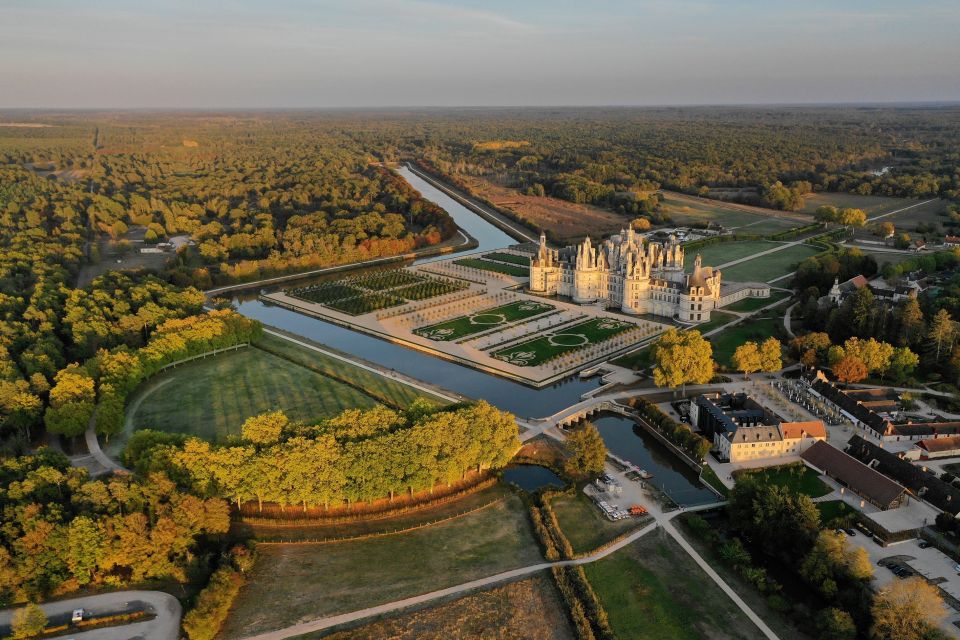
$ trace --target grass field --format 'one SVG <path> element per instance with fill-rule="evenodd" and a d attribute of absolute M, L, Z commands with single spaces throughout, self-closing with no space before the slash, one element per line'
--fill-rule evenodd
<path fill-rule="evenodd" d="M 551 578 L 546 573 L 537 576 L 466 596 L 438 606 L 403 614 L 398 617 L 371 623 L 341 633 L 300 636 L 298 640 L 305 640 L 323 637 L 332 640 L 448 640 L 452 638 L 494 638 L 536 640 L 572 640 L 576 637 L 559 594 Z"/>
<path fill-rule="evenodd" d="M 552 310 L 554 306 L 544 302 L 527 300 L 513 302 L 496 307 L 482 310 L 468 316 L 462 316 L 443 322 L 415 329 L 414 333 L 435 341 L 449 341 L 491 329 L 497 326 L 534 316 Z"/>
<path fill-rule="evenodd" d="M 219 355 L 169 370 L 151 379 L 129 404 L 129 418 L 133 429 L 149 428 L 188 433 L 216 441 L 238 432 L 246 417 L 281 408 L 291 419 L 310 421 L 337 414 L 345 409 L 373 407 L 379 398 L 398 406 L 405 406 L 422 394 L 411 387 L 306 349 L 284 340 L 267 335 L 259 343 L 273 354 L 255 346 Z M 336 379 L 330 375 L 348 378 L 352 384 L 371 391 L 365 393 Z M 431 400 L 440 403 L 440 399 L 430 396 Z"/>
<path fill-rule="evenodd" d="M 878 196 L 868 196 L 845 193 L 826 193 L 822 192 L 812 194 L 807 197 L 802 211 L 813 214 L 818 207 L 827 205 L 839 208 L 855 208 L 862 209 L 870 217 L 906 207 L 919 201 L 909 199 Z"/>
<path fill-rule="evenodd" d="M 588 552 L 626 532 L 644 525 L 633 519 L 618 521 L 611 521 L 602 515 L 599 510 L 583 492 L 578 490 L 574 496 L 562 496 L 553 500 L 552 504 L 562 531 L 566 536 L 577 553 Z"/>
<path fill-rule="evenodd" d="M 708 640 L 757 639 L 763 637 L 759 630 L 674 541 L 658 528 L 629 546 L 601 560 L 584 566 L 587 576 L 608 614 L 611 626 L 619 640 Z"/>
<path fill-rule="evenodd" d="M 747 298 L 731 305 L 724 307 L 724 309 L 729 311 L 744 312 L 754 311 L 788 298 L 792 294 L 782 291 L 771 291 L 770 298 Z"/>
<path fill-rule="evenodd" d="M 524 267 L 475 258 L 462 258 L 464 259 L 455 260 L 454 263 L 462 266 L 506 274 L 516 277 L 529 277 L 529 269 Z"/>
<path fill-rule="evenodd" d="M 806 245 L 796 245 L 791 247 L 728 267 L 722 270 L 723 278 L 728 281 L 753 282 L 767 282 L 794 271 L 797 264 L 806 258 L 821 252 L 818 248 Z"/>
<path fill-rule="evenodd" d="M 536 366 L 565 353 L 583 348 L 588 345 L 597 344 L 637 326 L 632 323 L 610 318 L 593 318 L 582 323 L 559 329 L 541 336 L 492 353 L 493 357 L 518 366 Z"/>
<path fill-rule="evenodd" d="M 741 471 L 735 474 L 735 478 L 751 477 L 767 484 L 783 486 L 795 493 L 807 495 L 812 498 L 820 497 L 832 493 L 832 488 L 821 480 L 818 473 L 802 464 L 791 464 L 764 468 L 757 470 Z"/>
<path fill-rule="evenodd" d="M 492 253 L 484 254 L 483 258 L 496 261 L 509 263 L 529 267 L 530 263 L 530 258 L 519 255 L 500 252 L 494 252 Z"/>
<path fill-rule="evenodd" d="M 732 241 L 708 245 L 698 249 L 685 250 L 685 267 L 686 271 L 692 271 L 696 255 L 701 255 L 703 265 L 707 266 L 718 267 L 726 263 L 751 256 L 763 251 L 772 250 L 783 243 L 768 241 Z"/>
<path fill-rule="evenodd" d="M 737 346 L 747 341 L 761 341 L 771 336 L 777 337 L 782 327 L 782 315 L 778 315 L 774 312 L 766 312 L 759 317 L 751 318 L 710 337 L 709 339 L 713 347 L 713 357 L 719 364 L 730 367 L 730 359 Z"/>
<path fill-rule="evenodd" d="M 688 225 L 700 223 L 713 223 L 745 233 L 770 234 L 787 230 L 802 224 L 793 220 L 766 216 L 748 211 L 735 209 L 722 203 L 705 200 L 682 198 L 673 194 L 665 193 L 659 211 L 668 214 L 677 225 Z"/>
<path fill-rule="evenodd" d="M 519 498 L 512 495 L 507 500 L 484 510 L 435 526 L 389 537 L 324 545 L 261 545 L 258 549 L 258 559 L 249 580 L 236 601 L 221 636 L 227 638 L 238 638 L 286 626 L 296 622 L 360 609 L 427 592 L 543 561 L 529 526 L 526 510 Z"/>
<path fill-rule="evenodd" d="M 838 519 L 846 519 L 854 515 L 854 509 L 841 500 L 832 500 L 816 503 L 816 507 L 820 513 L 821 521 L 825 526 L 831 526 L 834 521 Z"/>
<path fill-rule="evenodd" d="M 703 334 L 729 323 L 737 318 L 735 315 L 721 311 L 711 311 L 710 321 L 699 324 L 694 328 Z"/>

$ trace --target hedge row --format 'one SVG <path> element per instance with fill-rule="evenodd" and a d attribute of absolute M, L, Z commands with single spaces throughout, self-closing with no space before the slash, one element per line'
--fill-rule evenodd
<path fill-rule="evenodd" d="M 676 446 L 697 462 L 702 463 L 711 446 L 709 440 L 693 432 L 688 425 L 678 423 L 644 398 L 634 397 L 626 403 L 632 408 L 654 428 Z"/>
<path fill-rule="evenodd" d="M 555 582 L 563 597 L 580 640 L 615 640 L 616 636 L 610 626 L 607 614 L 595 592 L 587 579 L 581 566 L 554 566 L 552 572 Z"/>
<path fill-rule="evenodd" d="M 246 582 L 246 571 L 252 568 L 254 561 L 254 553 L 247 547 L 239 546 L 231 550 L 226 562 L 212 574 L 207 586 L 198 594 L 193 607 L 183 618 L 182 627 L 190 640 L 213 640 L 219 633 L 240 590 Z"/>

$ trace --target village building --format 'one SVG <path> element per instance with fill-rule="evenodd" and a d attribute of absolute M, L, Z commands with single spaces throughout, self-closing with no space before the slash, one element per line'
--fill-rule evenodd
<path fill-rule="evenodd" d="M 824 441 L 819 441 L 800 454 L 803 461 L 814 470 L 835 480 L 844 490 L 849 489 L 871 504 L 882 510 L 894 509 L 904 504 L 907 499 L 907 492 L 906 488 L 878 471 Z"/>
<path fill-rule="evenodd" d="M 530 264 L 529 292 L 537 294 L 565 296 L 580 304 L 599 303 L 632 315 L 651 314 L 673 318 L 686 323 L 707 322 L 713 310 L 749 297 L 769 298 L 770 286 L 764 283 L 739 283 L 723 286 L 721 271 L 702 264 L 701 256 L 696 257 L 691 274 L 684 271 L 684 246 L 673 234 L 664 242 L 647 241 L 632 229 L 623 230 L 595 247 L 588 236 L 581 244 L 554 250 L 547 247 L 545 235 L 541 234 L 539 247 Z"/>

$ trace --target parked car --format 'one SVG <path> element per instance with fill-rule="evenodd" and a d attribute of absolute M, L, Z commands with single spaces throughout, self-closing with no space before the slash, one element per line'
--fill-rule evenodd
<path fill-rule="evenodd" d="M 922 540 L 918 543 L 919 548 L 924 549 L 929 548 L 931 545 L 930 541 Z"/>
<path fill-rule="evenodd" d="M 852 528 L 848 528 L 844 529 L 844 530 L 847 535 L 852 537 L 857 535 L 857 533 L 855 529 L 851 527 Z"/>
<path fill-rule="evenodd" d="M 954 567 L 955 573 L 956 571 L 959 575 L 960 573 L 960 564 L 955 564 Z"/>
<path fill-rule="evenodd" d="M 83 621 L 84 617 L 84 613 L 85 613 L 83 608 L 79 608 L 72 611 L 71 622 L 75 624 Z"/>

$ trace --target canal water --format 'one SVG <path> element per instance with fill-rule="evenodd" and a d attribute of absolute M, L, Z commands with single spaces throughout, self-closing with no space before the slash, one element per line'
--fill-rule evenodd
<path fill-rule="evenodd" d="M 540 465 L 528 464 L 521 464 L 508 467 L 502 472 L 504 480 L 517 486 L 528 493 L 533 493 L 548 487 L 562 489 L 565 484 L 562 478 L 549 468 Z"/>
<path fill-rule="evenodd" d="M 524 418 L 545 417 L 580 401 L 582 394 L 599 386 L 599 379 L 583 380 L 575 375 L 552 385 L 538 389 L 492 375 L 336 325 L 258 301 L 256 291 L 240 291 L 232 294 L 234 307 L 246 316 L 418 379 L 426 381 L 473 399 L 482 399 Z M 701 503 L 712 494 L 700 484 L 694 473 L 647 433 L 633 429 L 633 423 L 619 425 L 607 418 L 600 418 L 598 425 L 611 451 L 653 473 L 656 486 L 667 492 L 680 504 L 688 505 Z M 416 189 L 443 208 L 479 242 L 478 251 L 488 251 L 514 244 L 516 240 L 403 167 L 399 172 Z"/>

